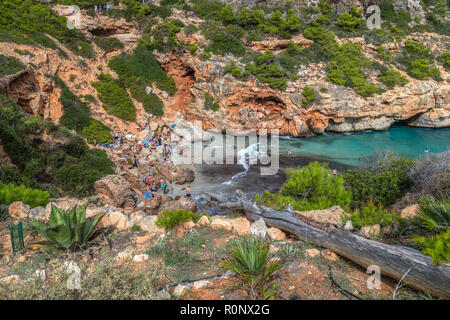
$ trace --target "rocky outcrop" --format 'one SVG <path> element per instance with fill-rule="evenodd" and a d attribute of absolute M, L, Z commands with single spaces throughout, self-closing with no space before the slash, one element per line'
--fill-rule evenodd
<path fill-rule="evenodd" d="M 190 183 L 194 181 L 195 176 L 193 171 L 191 169 L 178 166 L 168 163 L 158 161 L 152 164 L 158 172 L 168 181 L 180 184 Z"/>
<path fill-rule="evenodd" d="M 108 175 L 99 180 L 95 182 L 94 187 L 96 194 L 101 197 L 112 200 L 115 205 L 119 207 L 126 208 L 134 208 L 136 203 L 136 199 L 131 190 L 131 186 L 127 180 L 121 176 L 117 175 Z"/>

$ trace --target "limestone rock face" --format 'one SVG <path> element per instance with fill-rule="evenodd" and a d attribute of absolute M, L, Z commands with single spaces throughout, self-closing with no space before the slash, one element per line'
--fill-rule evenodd
<path fill-rule="evenodd" d="M 108 175 L 99 180 L 95 182 L 94 187 L 95 191 L 98 195 L 107 199 L 111 199 L 114 203 L 116 205 L 123 208 L 134 208 L 136 203 L 131 191 L 129 182 L 121 176 L 117 175 Z"/>
<path fill-rule="evenodd" d="M 165 231 L 164 230 L 158 227 L 155 223 L 157 219 L 157 216 L 146 216 L 148 217 L 144 217 L 139 224 L 142 230 L 152 233 L 162 233 Z"/>
<path fill-rule="evenodd" d="M 232 225 L 233 231 L 242 236 L 244 235 L 248 235 L 251 233 L 251 229 L 250 222 L 244 217 L 239 217 L 241 218 L 233 219 Z"/>

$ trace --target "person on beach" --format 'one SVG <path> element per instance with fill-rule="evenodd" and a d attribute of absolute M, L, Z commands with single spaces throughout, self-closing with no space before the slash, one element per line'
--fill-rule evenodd
<path fill-rule="evenodd" d="M 184 195 L 184 199 L 185 198 L 189 200 L 191 200 L 191 191 L 189 186 L 187 187 L 186 187 Z"/>
<path fill-rule="evenodd" d="M 291 156 L 292 154 L 292 150 L 290 149 L 288 149 L 288 156 Z"/>

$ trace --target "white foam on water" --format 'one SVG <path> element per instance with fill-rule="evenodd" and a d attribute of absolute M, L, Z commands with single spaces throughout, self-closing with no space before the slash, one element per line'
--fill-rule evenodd
<path fill-rule="evenodd" d="M 246 175 L 250 167 L 250 164 L 256 164 L 259 157 L 266 155 L 264 154 L 266 153 L 258 151 L 260 143 L 255 143 L 242 150 L 238 151 L 237 155 L 238 159 L 237 163 L 243 167 L 245 171 L 237 173 L 237 174 L 232 177 L 232 180 L 237 179 Z"/>

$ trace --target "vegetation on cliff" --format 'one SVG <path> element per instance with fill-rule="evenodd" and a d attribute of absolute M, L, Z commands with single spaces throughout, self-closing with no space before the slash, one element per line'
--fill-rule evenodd
<path fill-rule="evenodd" d="M 12 183 L 50 191 L 52 195 L 58 195 L 62 193 L 78 197 L 93 195 L 93 183 L 104 175 L 113 173 L 113 162 L 107 158 L 105 151 L 99 150 L 90 150 L 81 137 L 72 135 L 69 131 L 37 116 L 27 114 L 22 108 L 7 98 L 0 96 L 0 137 L 4 149 L 11 160 L 13 167 L 1 167 L 0 173 L 1 183 Z M 44 133 L 49 136 L 50 142 L 42 137 Z"/>
<path fill-rule="evenodd" d="M 57 44 L 46 35 L 48 34 L 56 39 L 76 54 L 90 59 L 93 55 L 92 47 L 79 30 L 67 28 L 67 21 L 65 17 L 58 16 L 50 7 L 35 0 L 8 0 L 0 2 L 0 41 L 11 41 L 17 43 L 36 45 L 40 45 L 52 49 L 58 49 Z"/>

